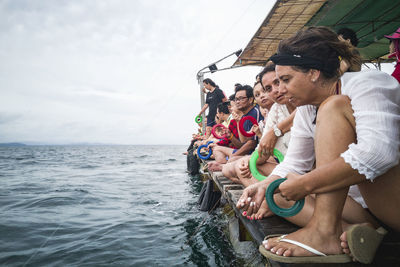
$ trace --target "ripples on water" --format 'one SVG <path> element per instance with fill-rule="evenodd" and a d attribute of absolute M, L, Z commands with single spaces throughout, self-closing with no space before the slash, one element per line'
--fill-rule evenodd
<path fill-rule="evenodd" d="M 185 146 L 30 146 L 26 147 L 0 147 L 0 265 L 11 266 L 172 266 L 179 265 L 196 266 L 235 266 L 244 263 L 234 253 L 222 231 L 227 224 L 224 214 L 217 212 L 211 216 L 198 211 L 196 203 L 202 184 L 196 176 L 186 175 L 186 157 L 180 154 L 185 150 Z M 199 232 L 195 232 L 200 225 Z"/>

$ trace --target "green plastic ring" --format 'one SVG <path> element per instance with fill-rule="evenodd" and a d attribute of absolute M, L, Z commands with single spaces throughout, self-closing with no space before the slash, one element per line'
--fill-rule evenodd
<path fill-rule="evenodd" d="M 256 149 L 252 154 L 250 159 L 249 162 L 249 166 L 251 174 L 259 181 L 266 179 L 266 176 L 263 176 L 257 169 L 256 163 L 259 156 L 258 150 Z M 274 155 L 279 161 L 279 163 L 283 161 L 284 157 L 282 153 L 279 150 L 275 149 L 273 151 Z"/>
<path fill-rule="evenodd" d="M 294 205 L 291 207 L 287 209 L 281 208 L 277 206 L 273 198 L 275 190 L 279 187 L 280 184 L 286 180 L 286 178 L 281 178 L 272 182 L 268 187 L 265 195 L 266 201 L 270 210 L 275 214 L 282 217 L 290 217 L 295 215 L 299 213 L 303 207 L 305 202 L 305 200 L 303 199 L 296 201 Z"/>
<path fill-rule="evenodd" d="M 202 116 L 200 115 L 199 115 L 195 117 L 195 122 L 197 123 L 201 123 L 203 120 Z"/>
<path fill-rule="evenodd" d="M 277 160 L 278 158 L 278 163 L 279 163 L 283 162 L 284 158 L 284 155 L 278 150 L 274 148 L 273 152 L 273 156 L 274 155 Z"/>

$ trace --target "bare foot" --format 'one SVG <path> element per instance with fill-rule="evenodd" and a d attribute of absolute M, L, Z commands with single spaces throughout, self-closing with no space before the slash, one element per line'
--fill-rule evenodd
<path fill-rule="evenodd" d="M 347 254 L 353 258 L 353 260 L 355 260 L 353 256 L 351 254 L 348 244 L 347 239 L 347 235 L 346 231 L 353 225 L 349 225 L 341 235 L 340 237 L 341 243 L 340 242 L 342 249 L 343 253 Z M 373 225 L 369 223 L 364 223 L 359 225 L 365 225 L 371 227 L 373 229 L 375 229 Z"/>
<path fill-rule="evenodd" d="M 261 220 L 262 218 L 266 218 L 271 216 L 274 215 L 269 209 L 265 200 L 264 200 L 261 205 L 260 208 L 256 214 L 250 215 L 256 220 Z"/>
<path fill-rule="evenodd" d="M 339 235 L 329 234 L 328 233 L 319 231 L 316 227 L 305 227 L 284 237 L 286 239 L 294 240 L 309 246 L 327 255 L 331 255 L 342 254 L 342 250 L 340 244 Z M 315 256 L 315 254 L 296 245 L 282 241 L 280 237 L 275 238 L 271 238 L 263 242 L 264 247 L 274 253 L 278 255 L 287 257 L 292 256 Z"/>
<path fill-rule="evenodd" d="M 222 164 L 215 161 L 211 161 L 213 162 L 210 162 L 206 165 L 208 166 L 208 170 L 213 171 L 222 171 Z"/>

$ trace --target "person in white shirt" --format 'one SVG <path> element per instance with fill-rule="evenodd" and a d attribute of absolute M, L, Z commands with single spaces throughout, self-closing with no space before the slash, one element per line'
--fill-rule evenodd
<path fill-rule="evenodd" d="M 306 198 L 306 205 L 300 213 L 290 218 L 303 228 L 286 236 L 266 239 L 260 249 L 265 256 L 276 261 L 287 262 L 348 262 L 354 259 L 363 263 L 371 262 L 384 232 L 373 229 L 383 224 L 395 231 L 400 231 L 400 164 L 400 86 L 394 78 L 383 72 L 372 70 L 344 74 L 339 80 L 339 67 L 341 58 L 355 56 L 345 43 L 338 41 L 336 34 L 326 27 L 312 27 L 300 31 L 293 36 L 280 42 L 278 53 L 270 58 L 277 65 L 276 70 L 280 83 L 279 90 L 289 97 L 291 103 L 298 107 L 291 133 L 291 138 L 285 159 L 265 181 L 247 187 L 236 205 L 250 214 L 256 213 L 264 198 L 266 189 L 271 182 L 282 177 L 288 179 L 279 185 L 279 193 L 274 195 L 279 206 L 286 202 L 289 207 L 295 201 Z M 350 193 L 357 202 L 348 201 Z M 355 223 L 369 223 L 362 226 Z"/>
<path fill-rule="evenodd" d="M 290 128 L 292 124 L 294 116 L 295 108 L 282 94 L 279 94 L 279 82 L 275 73 L 275 65 L 271 61 L 258 76 L 261 78 L 260 82 L 255 85 L 253 91 L 256 101 L 261 107 L 269 105 L 270 110 L 265 120 L 265 126 L 259 125 L 257 126 L 253 125 L 252 130 L 260 139 L 262 143 L 268 140 L 266 143 L 272 143 L 272 148 L 279 147 L 280 152 L 285 155 L 290 138 Z M 240 183 L 246 187 L 254 183 L 259 182 L 250 174 L 249 166 L 250 154 L 231 164 L 224 165 L 222 172 L 224 176 L 237 183 Z M 263 153 L 259 158 L 257 167 L 261 174 L 266 176 L 270 174 L 273 169 L 277 166 L 277 162 L 272 158 L 270 153 Z M 266 209 L 261 209 L 253 217 L 248 216 L 249 219 L 260 219 L 268 214 L 266 206 Z M 283 132 L 278 128 L 279 124 L 285 120 L 289 121 L 288 125 Z M 279 131 L 279 134 L 275 134 L 274 131 Z M 272 138 L 268 137 L 272 132 Z M 256 148 L 260 149 L 260 145 Z M 264 146 L 263 150 L 267 150 Z"/>

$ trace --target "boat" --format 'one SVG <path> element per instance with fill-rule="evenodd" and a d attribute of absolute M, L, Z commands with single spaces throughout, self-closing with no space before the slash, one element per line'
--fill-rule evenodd
<path fill-rule="evenodd" d="M 271 10 L 244 49 L 236 51 L 218 61 L 212 63 L 203 68 L 196 74 L 200 87 L 201 107 L 204 103 L 204 93 L 202 89 L 202 82 L 204 74 L 219 71 L 215 64 L 232 55 L 236 55 L 237 59 L 231 67 L 220 70 L 249 66 L 264 66 L 277 49 L 279 41 L 288 37 L 303 28 L 313 26 L 326 26 L 336 30 L 345 27 L 351 28 L 356 32 L 359 39 L 358 49 L 361 55 L 364 64 L 380 69 L 382 63 L 392 62 L 388 57 L 388 42 L 384 35 L 392 33 L 400 26 L 400 1 L 381 0 L 377 1 L 371 0 L 277 0 Z M 194 153 L 188 153 L 188 171 L 194 174 L 199 171 L 204 180 L 210 179 L 226 200 L 233 217 L 238 233 L 236 243 L 250 240 L 258 247 L 266 235 L 288 233 L 295 231 L 298 227 L 279 217 L 275 216 L 257 221 L 251 221 L 244 217 L 236 207 L 237 202 L 243 191 L 242 185 L 235 184 L 218 172 L 208 171 L 205 167 L 207 160 L 197 159 Z M 395 235 L 383 241 L 372 264 L 362 266 L 400 266 L 400 235 Z M 291 264 L 290 266 L 300 267 L 305 266 L 360 266 L 359 262 L 346 264 Z M 287 266 L 286 264 L 275 262 L 264 258 L 266 266 Z M 193 165 L 193 161 L 199 162 Z"/>

